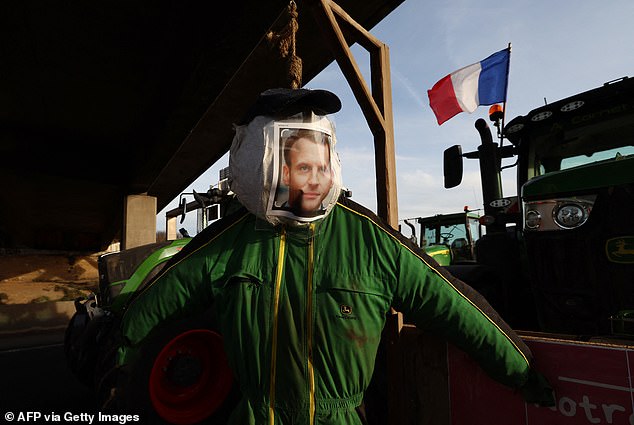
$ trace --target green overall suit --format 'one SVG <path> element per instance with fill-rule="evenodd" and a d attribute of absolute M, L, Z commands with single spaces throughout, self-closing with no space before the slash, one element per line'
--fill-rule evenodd
<path fill-rule="evenodd" d="M 361 421 L 355 409 L 361 402 L 372 375 L 377 349 L 390 306 L 402 312 L 406 321 L 442 336 L 471 355 L 493 378 L 513 388 L 525 387 L 532 372 L 530 351 L 477 292 L 438 267 L 434 261 L 400 234 L 384 224 L 376 215 L 348 199 L 340 198 L 329 215 L 304 227 L 274 226 L 243 209 L 215 223 L 198 235 L 134 301 L 123 318 L 122 332 L 127 344 L 120 351 L 120 362 L 127 362 L 151 331 L 165 321 L 203 310 L 214 304 L 230 365 L 238 381 L 243 398 L 232 415 L 231 424 L 316 424 L 359 425 Z"/>

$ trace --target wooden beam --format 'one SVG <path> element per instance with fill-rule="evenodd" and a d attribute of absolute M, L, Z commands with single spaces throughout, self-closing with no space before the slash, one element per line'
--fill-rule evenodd
<path fill-rule="evenodd" d="M 398 208 L 396 182 L 394 139 L 389 56 L 389 48 L 372 35 L 350 17 L 344 10 L 331 0 L 307 0 L 315 18 L 324 35 L 343 74 L 348 82 L 374 136 L 377 197 L 377 214 L 394 228 L 398 228 Z M 372 90 L 369 89 L 350 50 L 338 21 L 337 17 L 344 22 L 348 31 L 354 31 L 358 36 L 359 44 L 369 52 L 371 59 L 371 68 Z"/>
<path fill-rule="evenodd" d="M 382 131 L 383 125 L 383 117 L 379 109 L 373 99 L 370 91 L 349 48 L 342 31 L 330 6 L 330 0 L 318 0 L 313 2 L 313 13 L 329 44 L 333 54 L 342 72 L 347 80 L 372 132 L 378 131 Z"/>
<path fill-rule="evenodd" d="M 234 130 L 231 124 L 240 119 L 257 98 L 262 91 L 270 88 L 286 86 L 288 69 L 287 63 L 272 46 L 264 33 L 258 43 L 228 80 L 222 90 L 218 92 L 208 108 L 178 148 L 149 185 L 148 193 L 154 195 L 162 194 L 165 204 L 179 195 L 184 186 L 191 183 L 229 150 L 234 134 Z M 269 30 L 278 30 L 288 22 L 288 14 L 284 7 Z M 197 159 L 204 153 L 209 158 L 208 162 L 201 162 Z M 195 164 L 197 168 L 193 170 L 182 165 Z M 165 205 L 161 204 L 158 209 L 162 209 Z"/>
<path fill-rule="evenodd" d="M 372 93 L 383 115 L 383 133 L 375 135 L 375 150 L 376 186 L 379 216 L 384 217 L 394 229 L 398 229 L 398 208 L 395 150 L 392 104 L 390 66 L 388 45 L 383 44 L 376 52 L 371 55 L 371 73 Z"/>
<path fill-rule="evenodd" d="M 413 325 L 403 324 L 402 317 L 400 313 L 388 316 L 386 324 L 388 387 L 388 410 L 389 414 L 388 425 L 450 425 L 451 421 L 446 340 L 440 337 L 419 329 Z"/>
<path fill-rule="evenodd" d="M 341 18 L 341 22 L 348 25 L 352 29 L 359 35 L 358 43 L 363 46 L 366 50 L 371 51 L 375 48 L 380 48 L 385 44 L 375 37 L 359 24 L 342 8 L 336 3 L 331 0 L 329 4 L 332 11 Z"/>

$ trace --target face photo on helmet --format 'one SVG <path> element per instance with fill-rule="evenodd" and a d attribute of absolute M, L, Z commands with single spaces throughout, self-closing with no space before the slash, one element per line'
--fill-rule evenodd
<path fill-rule="evenodd" d="M 332 152 L 331 134 L 323 130 L 304 127 L 286 127 L 280 126 L 275 134 L 277 159 L 275 162 L 277 166 L 276 178 L 274 183 L 275 189 L 270 192 L 274 197 L 271 207 L 271 212 L 277 215 L 307 219 L 316 219 L 324 214 L 324 207 L 323 202 L 333 186 L 333 172 L 331 162 Z"/>

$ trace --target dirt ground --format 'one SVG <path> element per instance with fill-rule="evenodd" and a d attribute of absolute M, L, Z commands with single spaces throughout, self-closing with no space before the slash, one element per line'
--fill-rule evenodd
<path fill-rule="evenodd" d="M 95 291 L 98 283 L 97 254 L 87 255 L 53 254 L 45 255 L 0 255 L 0 305 L 40 303 L 51 301 L 72 301 L 78 297 L 88 295 L 91 291 Z"/>
<path fill-rule="evenodd" d="M 0 282 L 0 304 L 21 304 L 38 303 L 52 301 L 72 301 L 79 297 L 86 296 L 96 290 L 96 283 L 89 283 L 81 284 L 65 282 L 38 282 L 28 281 L 26 282 Z"/>

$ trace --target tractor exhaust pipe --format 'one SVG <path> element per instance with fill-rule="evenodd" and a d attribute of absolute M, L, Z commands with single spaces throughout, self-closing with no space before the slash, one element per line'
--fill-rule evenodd
<path fill-rule="evenodd" d="M 496 217 L 496 208 L 491 206 L 491 202 L 503 198 L 502 192 L 501 175 L 500 169 L 501 165 L 501 158 L 498 157 L 498 148 L 497 143 L 493 142 L 492 134 L 487 122 L 483 119 L 478 119 L 474 125 L 480 136 L 481 144 L 478 149 L 484 208 L 485 215 Z M 488 231 L 505 231 L 505 224 L 495 222 L 486 227 Z"/>

